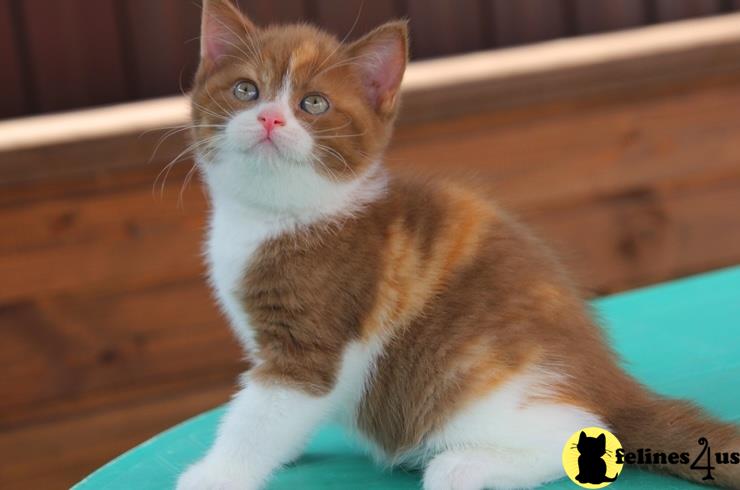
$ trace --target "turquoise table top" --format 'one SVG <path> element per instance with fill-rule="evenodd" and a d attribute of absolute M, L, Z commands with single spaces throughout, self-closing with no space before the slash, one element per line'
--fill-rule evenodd
<path fill-rule="evenodd" d="M 597 314 L 630 372 L 659 393 L 695 400 L 714 415 L 740 423 L 740 266 L 678 281 L 607 297 L 593 302 Z M 183 469 L 203 455 L 211 443 L 224 408 L 219 408 L 176 426 L 114 460 L 75 486 L 73 490 L 139 490 L 170 489 Z M 269 490 L 356 489 L 403 490 L 420 489 L 420 474 L 384 471 L 374 466 L 355 443 L 339 427 L 327 426 L 318 431 L 301 459 L 280 471 L 269 486 Z M 627 468 L 610 489 L 675 489 L 706 488 L 675 479 Z M 545 486 L 547 490 L 579 488 L 566 479 Z"/>

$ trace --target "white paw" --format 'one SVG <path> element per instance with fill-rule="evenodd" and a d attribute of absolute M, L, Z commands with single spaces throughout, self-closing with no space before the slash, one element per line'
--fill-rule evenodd
<path fill-rule="evenodd" d="M 188 468 L 180 477 L 175 490 L 258 490 L 258 485 L 253 482 L 245 475 L 241 475 L 233 471 L 228 471 L 225 466 L 211 464 L 207 460 L 203 460 Z"/>
<path fill-rule="evenodd" d="M 473 454 L 462 452 L 447 452 L 436 456 L 430 463 L 424 473 L 424 490 L 484 490 L 488 473 L 485 464 Z"/>

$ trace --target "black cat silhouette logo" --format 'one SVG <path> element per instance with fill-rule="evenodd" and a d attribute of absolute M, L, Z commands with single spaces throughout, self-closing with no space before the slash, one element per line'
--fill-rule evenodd
<path fill-rule="evenodd" d="M 618 462 L 616 456 L 617 450 L 621 449 L 621 444 L 613 434 L 601 428 L 592 427 L 581 430 L 573 434 L 566 443 L 563 450 L 563 466 L 569 478 L 576 484 L 584 488 L 604 488 L 616 480 L 620 473 L 623 465 Z"/>

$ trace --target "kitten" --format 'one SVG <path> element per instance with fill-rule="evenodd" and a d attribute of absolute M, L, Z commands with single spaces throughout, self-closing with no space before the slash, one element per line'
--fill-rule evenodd
<path fill-rule="evenodd" d="M 388 22 L 354 43 L 345 43 L 309 25 L 257 27 L 227 0 L 207 0 L 203 8 L 201 63 L 192 93 L 192 114 L 198 164 L 213 203 L 207 252 L 214 292 L 254 365 L 231 403 L 208 455 L 183 473 L 178 489 L 261 489 L 275 470 L 297 457 L 317 425 L 332 418 L 345 424 L 384 462 L 422 467 L 425 490 L 531 488 L 563 476 L 560 451 L 569 436 L 584 427 L 596 426 L 613 430 L 626 446 L 692 451 L 699 436 L 708 437 L 717 448 L 738 444 L 736 428 L 710 419 L 689 404 L 659 398 L 624 374 L 576 290 L 544 247 L 503 211 L 470 189 L 444 182 L 419 182 L 388 174 L 382 163 L 399 106 L 399 89 L 407 62 L 407 28 L 405 22 Z M 717 483 L 739 486 L 738 466 L 716 468 Z M 695 481 L 702 475 L 679 465 L 663 468 Z"/>

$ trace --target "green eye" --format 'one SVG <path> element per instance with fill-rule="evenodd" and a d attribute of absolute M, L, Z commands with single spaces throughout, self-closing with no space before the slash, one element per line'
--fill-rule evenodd
<path fill-rule="evenodd" d="M 324 96 L 316 94 L 312 94 L 307 96 L 302 100 L 300 105 L 303 110 L 308 113 L 314 115 L 319 115 L 327 112 L 329 108 L 329 104 L 328 100 Z"/>
<path fill-rule="evenodd" d="M 255 83 L 245 80 L 237 83 L 234 87 L 233 91 L 234 95 L 238 100 L 245 101 L 251 101 L 256 100 L 259 96 L 259 91 Z"/>

